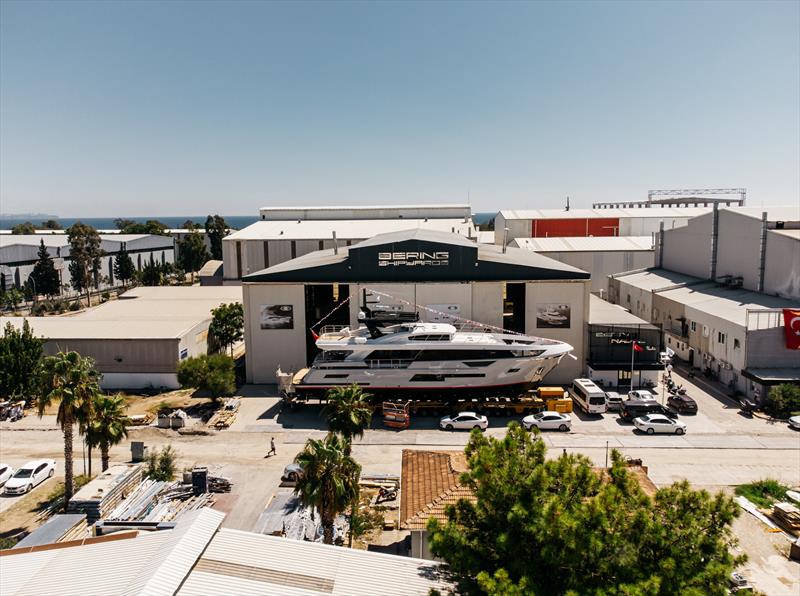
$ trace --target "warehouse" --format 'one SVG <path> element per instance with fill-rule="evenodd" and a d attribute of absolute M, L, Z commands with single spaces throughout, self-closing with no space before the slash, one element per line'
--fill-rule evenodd
<path fill-rule="evenodd" d="M 709 213 L 712 209 L 705 207 L 643 207 L 634 208 L 592 209 L 568 209 L 501 210 L 495 218 L 495 242 L 499 244 L 520 238 L 611 236 L 650 236 L 658 231 L 663 223 L 664 230 L 684 226 L 693 217 Z"/>
<path fill-rule="evenodd" d="M 542 255 L 587 271 L 591 274 L 591 291 L 603 297 L 608 292 L 608 275 L 654 266 L 653 236 L 621 236 L 619 237 L 556 237 L 518 238 L 512 241 L 510 245 L 533 251 Z"/>
<path fill-rule="evenodd" d="M 73 350 L 95 359 L 97 370 L 103 374 L 102 387 L 108 389 L 178 388 L 177 369 L 179 360 L 206 353 L 208 329 L 211 319 L 211 310 L 223 303 L 241 302 L 241 287 L 142 287 L 129 290 L 117 299 L 76 315 L 67 317 L 27 317 L 35 335 L 45 338 L 45 354 L 54 354 L 60 351 Z M 0 326 L 9 322 L 16 327 L 21 327 L 25 319 L 21 317 L 0 317 Z"/>
<path fill-rule="evenodd" d="M 416 228 L 411 230 L 380 234 L 358 244 L 314 252 L 246 276 L 243 280 L 248 382 L 274 384 L 276 369 L 297 370 L 308 365 L 317 353 L 310 329 L 325 317 L 324 324 L 357 326 L 361 291 L 380 292 L 384 303 L 420 309 L 423 321 L 443 320 L 434 311 L 452 313 L 458 317 L 504 329 L 564 341 L 572 345 L 577 360 L 565 359 L 548 377 L 548 381 L 566 383 L 582 372 L 585 340 L 584 328 L 589 306 L 589 273 L 524 249 L 478 244 L 464 235 Z M 565 314 L 558 323 L 545 324 L 536 316 L 554 307 Z M 282 320 L 280 326 L 272 323 L 278 311 Z"/>
<path fill-rule="evenodd" d="M 243 276 L 319 250 L 331 249 L 337 246 L 346 247 L 372 237 L 376 234 L 417 228 L 459 234 L 473 239 L 478 237 L 478 232 L 472 221 L 469 205 L 418 205 L 389 207 L 318 207 L 264 208 L 260 210 L 261 220 L 227 236 L 223 241 L 224 279 L 226 283 L 239 283 Z"/>
<path fill-rule="evenodd" d="M 5 289 L 24 286 L 38 259 L 38 252 L 43 242 L 61 277 L 62 285 L 70 284 L 69 261 L 70 246 L 67 234 L 62 233 L 45 234 L 16 235 L 6 234 L 0 235 L 0 288 Z M 99 288 L 114 286 L 113 262 L 116 256 L 123 248 L 127 251 L 138 271 L 149 262 L 172 263 L 175 257 L 174 242 L 172 237 L 144 234 L 101 234 L 100 248 L 105 254 L 101 259 Z"/>

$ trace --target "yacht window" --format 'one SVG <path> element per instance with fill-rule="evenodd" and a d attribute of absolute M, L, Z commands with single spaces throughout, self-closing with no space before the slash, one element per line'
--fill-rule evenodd
<path fill-rule="evenodd" d="M 324 362 L 325 361 L 341 361 L 345 360 L 348 356 L 352 354 L 352 350 L 327 350 L 322 352 Z"/>
<path fill-rule="evenodd" d="M 421 351 L 418 360 L 425 361 L 465 360 L 510 358 L 519 357 L 518 354 L 511 350 L 462 350 L 454 349 L 450 350 L 428 349 Z"/>
<path fill-rule="evenodd" d="M 327 379 L 342 379 L 346 378 L 350 375 L 348 374 L 326 374 L 325 377 Z"/>
<path fill-rule="evenodd" d="M 409 337 L 409 341 L 449 341 L 451 337 L 447 334 L 424 334 L 422 335 L 413 335 Z"/>
<path fill-rule="evenodd" d="M 374 350 L 364 358 L 366 360 L 413 360 L 417 358 L 418 350 L 395 350 L 384 349 L 380 350 Z"/>

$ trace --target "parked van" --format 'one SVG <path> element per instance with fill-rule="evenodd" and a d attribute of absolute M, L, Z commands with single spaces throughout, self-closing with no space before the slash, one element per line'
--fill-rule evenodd
<path fill-rule="evenodd" d="M 621 404 L 624 399 L 616 392 L 606 392 L 606 405 L 607 411 L 614 411 L 619 410 Z"/>
<path fill-rule="evenodd" d="M 575 404 L 587 413 L 594 414 L 600 414 L 606 412 L 606 397 L 604 391 L 599 387 L 590 379 L 575 379 L 570 386 L 568 391 Z"/>

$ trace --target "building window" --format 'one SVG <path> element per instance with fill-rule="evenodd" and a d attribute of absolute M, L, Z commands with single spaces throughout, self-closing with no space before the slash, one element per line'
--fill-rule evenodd
<path fill-rule="evenodd" d="M 721 344 L 725 344 L 726 336 L 727 335 L 721 332 L 718 332 L 717 341 L 717 343 Z"/>
<path fill-rule="evenodd" d="M 696 332 L 696 322 L 692 321 L 690 323 L 690 328 L 692 332 Z"/>
<path fill-rule="evenodd" d="M 631 303 L 631 299 L 630 294 L 627 294 L 627 303 L 629 304 Z"/>
<path fill-rule="evenodd" d="M 293 239 L 290 243 L 291 259 L 295 259 L 297 256 L 296 243 Z"/>
<path fill-rule="evenodd" d="M 324 248 L 324 242 L 323 240 L 319 240 L 318 244 L 318 248 L 319 250 L 323 250 Z"/>
<path fill-rule="evenodd" d="M 241 279 L 242 275 L 242 259 L 241 242 L 236 242 L 236 263 L 237 279 Z"/>
<path fill-rule="evenodd" d="M 738 349 L 741 347 L 740 342 L 740 340 L 736 338 L 734 338 L 734 349 Z"/>
<path fill-rule="evenodd" d="M 269 245 L 268 241 L 264 241 L 263 245 L 264 267 L 267 268 L 270 266 L 269 263 Z"/>
<path fill-rule="evenodd" d="M 702 332 L 703 337 L 708 337 L 709 335 L 709 330 L 708 326 L 703 325 Z"/>

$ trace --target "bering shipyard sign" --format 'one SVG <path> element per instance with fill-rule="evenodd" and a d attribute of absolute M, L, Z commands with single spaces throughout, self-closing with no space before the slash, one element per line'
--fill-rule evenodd
<path fill-rule="evenodd" d="M 447 266 L 449 263 L 449 251 L 426 252 L 420 251 L 401 251 L 399 252 L 378 252 L 378 264 L 380 267 L 393 266 L 407 266 L 411 267 L 420 266 Z"/>

